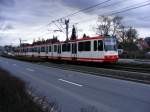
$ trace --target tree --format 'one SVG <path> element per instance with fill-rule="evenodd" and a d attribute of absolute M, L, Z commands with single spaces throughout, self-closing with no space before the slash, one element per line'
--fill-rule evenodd
<path fill-rule="evenodd" d="M 125 26 L 123 24 L 122 26 L 121 24 L 120 29 L 118 32 L 119 40 L 120 38 L 119 42 L 121 42 L 125 43 L 127 39 Z"/>
<path fill-rule="evenodd" d="M 99 24 L 100 23 L 97 28 L 97 32 L 101 34 L 102 35 L 108 35 L 109 33 L 110 28 L 111 24 L 111 20 L 110 17 L 106 16 L 99 16 L 98 19 Z"/>
<path fill-rule="evenodd" d="M 83 38 L 87 38 L 87 36 L 84 32 L 83 37 Z"/>
<path fill-rule="evenodd" d="M 112 35 L 116 35 L 116 33 L 117 33 L 119 29 L 121 29 L 123 25 L 122 26 L 121 22 L 123 18 L 119 16 L 116 16 L 112 18 L 112 33 L 113 31 Z"/>
<path fill-rule="evenodd" d="M 111 16 L 99 16 L 98 18 L 98 22 L 97 33 L 101 35 L 111 35 L 109 34 L 113 35 L 117 35 L 117 34 L 120 29 L 122 25 L 121 21 L 122 21 L 123 18 L 119 16 L 113 16 L 115 17 Z"/>
<path fill-rule="evenodd" d="M 71 38 L 70 40 L 76 40 L 77 36 L 76 38 L 76 30 L 74 25 L 73 25 Z"/>
<path fill-rule="evenodd" d="M 138 34 L 136 29 L 133 29 L 131 26 L 126 32 L 127 40 L 129 43 L 133 43 L 137 38 Z"/>

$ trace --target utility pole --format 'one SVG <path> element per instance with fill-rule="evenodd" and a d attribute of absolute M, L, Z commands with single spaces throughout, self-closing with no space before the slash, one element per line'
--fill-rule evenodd
<path fill-rule="evenodd" d="M 21 48 L 21 41 L 22 41 L 20 37 L 19 39 L 20 45 Z"/>
<path fill-rule="evenodd" d="M 23 40 L 20 38 L 19 37 L 20 46 L 21 48 L 22 41 L 26 41 L 28 40 Z"/>
<path fill-rule="evenodd" d="M 65 19 L 66 31 L 66 41 L 68 41 L 69 40 L 68 35 L 69 22 L 69 19 Z"/>

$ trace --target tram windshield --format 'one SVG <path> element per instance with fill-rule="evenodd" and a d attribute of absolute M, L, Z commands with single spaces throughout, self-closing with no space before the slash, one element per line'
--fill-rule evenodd
<path fill-rule="evenodd" d="M 116 51 L 117 49 L 117 45 L 116 38 L 114 37 L 106 37 L 104 40 L 104 45 L 105 51 Z"/>

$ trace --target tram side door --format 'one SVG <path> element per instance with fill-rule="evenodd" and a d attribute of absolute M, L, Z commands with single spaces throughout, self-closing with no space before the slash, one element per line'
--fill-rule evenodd
<path fill-rule="evenodd" d="M 72 60 L 76 60 L 77 56 L 77 43 L 72 43 Z"/>

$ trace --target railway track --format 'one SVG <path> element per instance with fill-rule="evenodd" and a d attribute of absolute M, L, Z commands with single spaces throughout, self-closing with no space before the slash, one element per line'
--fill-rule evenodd
<path fill-rule="evenodd" d="M 146 83 L 150 84 L 150 65 L 130 64 L 102 64 L 80 63 L 71 63 L 61 62 L 55 61 L 55 63 L 46 61 L 47 60 L 41 60 L 41 62 L 40 62 L 36 60 L 32 61 L 33 63 L 43 65 L 50 67 L 58 68 L 66 70 L 70 70 L 74 71 L 81 72 L 89 74 L 93 74 L 93 75 L 109 77 L 120 79 L 133 81 L 137 82 Z M 27 60 L 23 58 L 19 58 L 19 60 L 28 61 L 30 61 L 31 63 L 31 59 L 27 59 Z M 16 59 L 18 60 L 18 58 L 10 57 Z"/>
<path fill-rule="evenodd" d="M 107 69 L 111 70 L 109 69 L 114 70 L 119 70 L 131 72 L 145 73 L 149 73 L 150 75 L 150 65 L 144 65 L 140 64 L 142 65 L 138 64 L 120 64 L 116 63 L 116 64 L 111 63 L 113 64 L 108 63 L 110 64 L 98 63 L 58 63 L 59 66 L 60 65 L 67 66 L 71 66 L 76 68 L 78 66 L 82 67 L 80 66 L 89 67 L 93 67 L 97 69 L 102 68 Z M 57 63 L 55 63 L 56 64 L 57 66 Z"/>
<path fill-rule="evenodd" d="M 111 69 L 118 70 L 118 69 L 121 70 L 132 72 L 147 73 L 149 73 L 150 75 L 150 67 L 144 67 L 136 65 L 131 65 L 133 66 L 130 65 L 126 66 L 122 64 L 123 65 L 118 65 L 114 64 L 116 65 L 105 65 L 103 68 Z"/>

